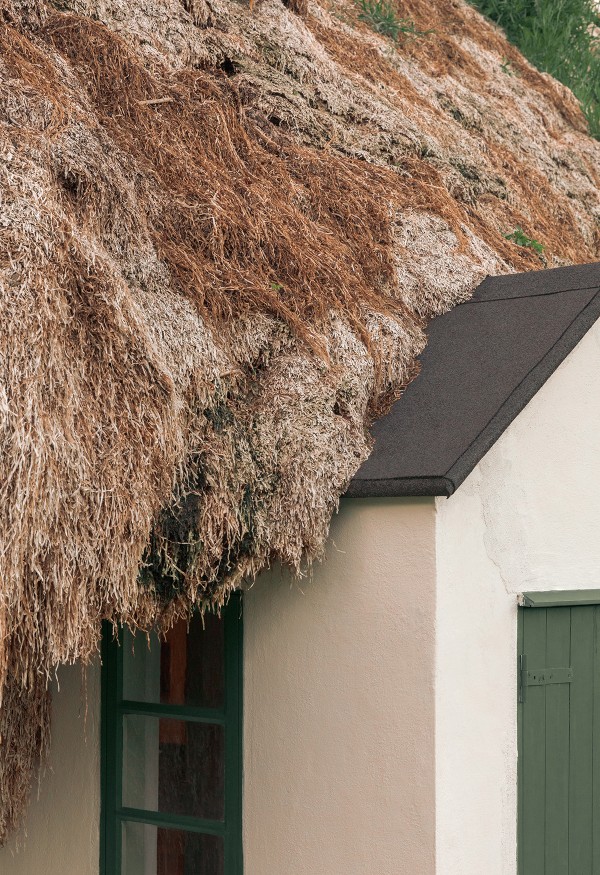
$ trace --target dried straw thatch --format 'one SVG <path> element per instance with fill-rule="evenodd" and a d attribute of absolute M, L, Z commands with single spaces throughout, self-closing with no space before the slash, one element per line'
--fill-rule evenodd
<path fill-rule="evenodd" d="M 36 758 L 46 751 L 49 719 L 48 678 L 59 663 L 88 658 L 97 650 L 102 618 L 144 627 L 157 620 L 166 624 L 194 603 L 219 604 L 230 589 L 278 559 L 296 569 L 320 554 L 336 501 L 370 447 L 365 426 L 395 398 L 412 375 L 426 319 L 467 297 L 484 274 L 541 267 L 538 253 L 504 238 L 517 227 L 544 244 L 549 265 L 598 259 L 600 144 L 588 138 L 578 105 L 566 89 L 532 69 L 496 30 L 460 0 L 406 0 L 397 11 L 427 34 L 392 41 L 369 30 L 353 0 L 257 0 L 253 7 L 231 0 L 0 0 L 0 691 L 0 839 L 21 821 Z"/>

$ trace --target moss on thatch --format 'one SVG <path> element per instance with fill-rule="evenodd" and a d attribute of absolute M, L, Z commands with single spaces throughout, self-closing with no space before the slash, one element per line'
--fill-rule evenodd
<path fill-rule="evenodd" d="M 485 274 L 539 268 L 537 252 L 508 239 L 515 228 L 542 244 L 549 265 L 598 259 L 600 144 L 589 139 L 576 101 L 566 89 L 533 69 L 474 9 L 453 0 L 398 1 L 398 14 L 424 35 L 390 40 L 371 31 L 353 0 L 257 1 L 252 10 L 236 0 L 0 0 L 0 683 L 0 840 L 20 822 L 36 761 L 46 753 L 49 723 L 48 680 L 57 665 L 96 654 L 102 619 L 144 628 L 167 624 L 194 605 L 220 604 L 230 591 L 276 560 L 298 570 L 321 554 L 339 496 L 369 450 L 367 427 L 413 377 L 427 319 L 466 298 Z"/>

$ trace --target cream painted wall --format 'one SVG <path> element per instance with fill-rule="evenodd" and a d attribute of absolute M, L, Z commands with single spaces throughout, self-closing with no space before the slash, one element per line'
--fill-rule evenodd
<path fill-rule="evenodd" d="M 326 560 L 300 585 L 275 572 L 262 576 L 245 598 L 245 792 L 244 807 L 245 875 L 435 875 L 434 673 L 435 667 L 435 508 L 433 500 L 384 500 L 344 502 L 334 522 Z M 28 814 L 25 846 L 15 855 L 13 846 L 0 850 L 0 875 L 98 875 L 100 670 L 96 667 L 88 672 L 88 718 L 84 728 L 81 671 L 72 667 L 60 670 L 60 692 L 54 691 L 53 742 L 49 769 Z"/>
<path fill-rule="evenodd" d="M 435 869 L 434 658 L 435 612 L 435 524 L 433 500 L 345 500 L 332 526 L 332 540 L 324 563 L 315 568 L 313 578 L 298 585 L 276 573 L 263 576 L 245 597 L 245 788 L 244 811 L 245 875 L 433 875 Z"/>
<path fill-rule="evenodd" d="M 436 679 L 437 833 L 437 875 L 516 875 L 517 673 L 516 669 L 517 593 L 530 590 L 600 588 L 600 327 L 597 323 L 512 424 L 450 500 L 437 500 L 437 563 L 438 571 Z"/>
<path fill-rule="evenodd" d="M 58 672 L 60 690 L 53 684 L 53 737 L 48 769 L 42 781 L 38 799 L 36 786 L 27 820 L 27 835 L 17 837 L 22 847 L 15 851 L 15 842 L 0 850 L 0 875 L 99 875 L 99 815 L 100 793 L 99 771 L 100 713 L 99 665 L 95 664 L 87 670 L 87 718 L 85 718 L 86 702 L 83 692 L 81 667 L 75 666 L 64 667 Z"/>

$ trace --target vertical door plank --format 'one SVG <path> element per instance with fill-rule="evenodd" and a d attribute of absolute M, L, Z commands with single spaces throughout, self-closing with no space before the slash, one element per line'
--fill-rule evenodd
<path fill-rule="evenodd" d="M 524 785 L 523 776 L 523 714 L 524 704 L 521 700 L 521 695 L 519 695 L 517 709 L 517 724 L 518 738 L 517 742 L 518 758 L 518 828 L 517 841 L 518 873 L 524 873 L 524 845 L 523 822 L 523 789 Z M 523 609 L 519 609 L 518 616 L 518 625 L 517 652 L 519 660 L 518 667 L 520 672 L 520 660 L 524 652 L 524 613 Z M 519 676 L 518 681 L 518 690 L 521 691 L 521 679 Z"/>
<path fill-rule="evenodd" d="M 593 722 L 594 618 L 594 609 L 585 606 L 571 608 L 571 663 L 575 674 L 571 685 L 570 741 L 569 820 L 569 875 L 592 875 L 592 833 Z"/>
<path fill-rule="evenodd" d="M 594 678 L 593 699 L 593 740 L 594 746 L 593 769 L 593 835 L 592 839 L 593 849 L 593 875 L 600 875 L 600 606 L 595 606 L 594 611 L 594 642 L 593 661 L 594 667 L 593 674 Z"/>
<path fill-rule="evenodd" d="M 569 871 L 569 760 L 570 738 L 570 683 L 546 685 L 546 747 L 545 846 L 545 875 L 566 875 Z M 571 608 L 552 608 L 547 611 L 546 648 L 545 667 L 570 667 Z"/>
<path fill-rule="evenodd" d="M 526 687 L 522 726 L 523 754 L 522 768 L 523 786 L 522 800 L 523 875 L 545 875 L 545 799 L 546 795 L 545 778 L 545 686 Z M 547 609 L 524 610 L 524 652 L 528 658 L 528 669 L 545 668 Z"/>

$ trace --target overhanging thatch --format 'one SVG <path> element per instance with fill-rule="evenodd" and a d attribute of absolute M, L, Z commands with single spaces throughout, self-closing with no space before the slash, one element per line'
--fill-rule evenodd
<path fill-rule="evenodd" d="M 219 604 L 229 590 L 277 559 L 297 569 L 321 553 L 335 503 L 370 448 L 365 427 L 401 390 L 413 373 L 427 319 L 466 297 L 485 274 L 540 267 L 539 253 L 505 238 L 518 227 L 543 244 L 549 265 L 598 259 L 600 145 L 588 138 L 576 101 L 563 87 L 532 69 L 495 29 L 463 2 L 408 0 L 397 9 L 427 34 L 392 43 L 369 30 L 352 0 L 301 3 L 257 2 L 253 9 L 232 0 L 0 0 L 0 690 L 0 839 L 21 821 L 35 760 L 48 742 L 48 680 L 57 665 L 96 653 L 102 618 L 144 627 L 186 611 L 192 603 Z"/>

